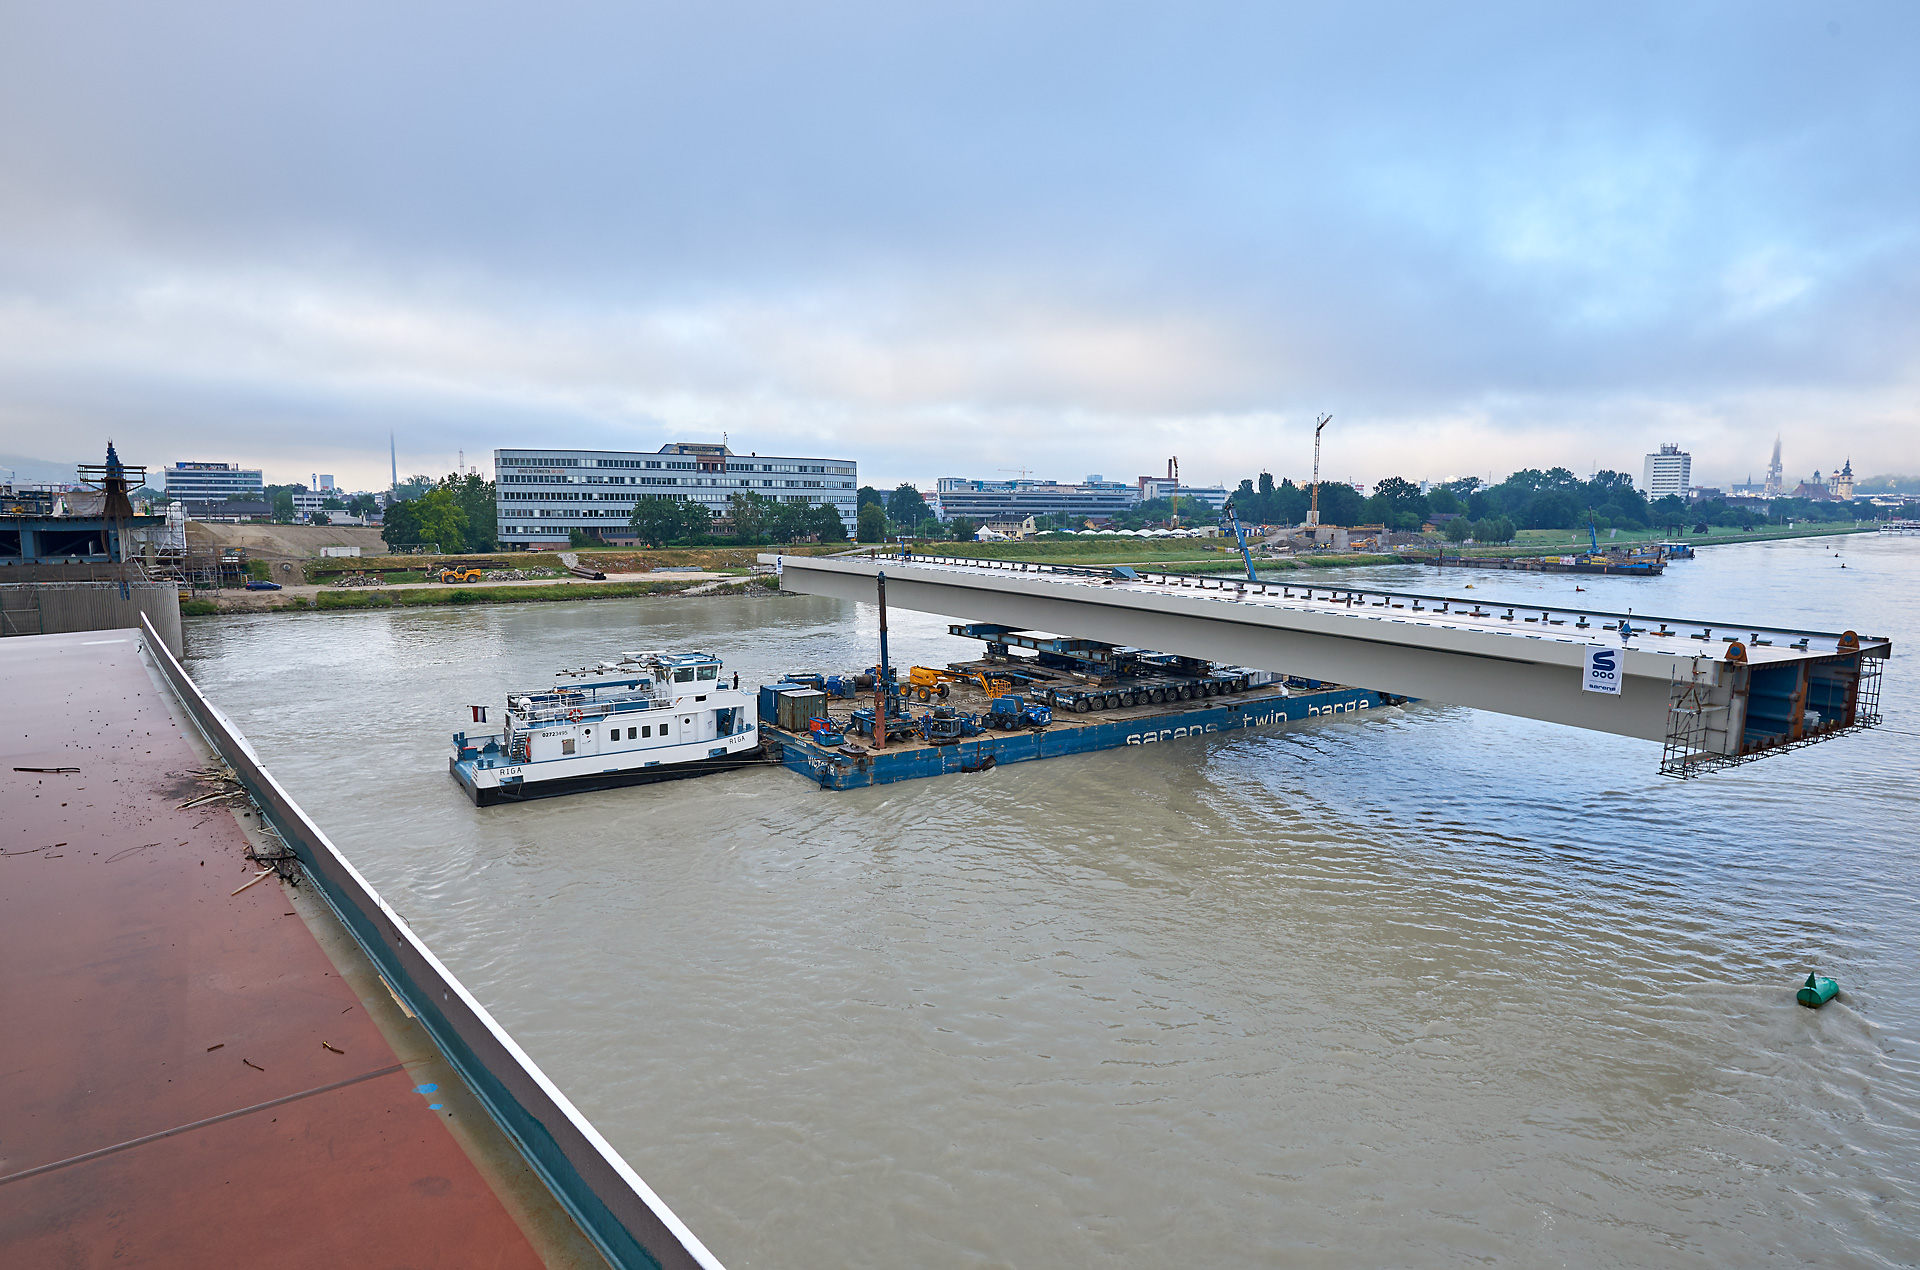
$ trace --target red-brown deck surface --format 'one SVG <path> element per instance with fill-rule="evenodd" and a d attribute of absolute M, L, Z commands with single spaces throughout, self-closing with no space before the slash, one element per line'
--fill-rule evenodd
<path fill-rule="evenodd" d="M 541 1259 L 423 1094 L 272 877 L 235 897 L 231 892 L 254 875 L 243 859 L 247 840 L 225 808 L 177 809 L 201 789 L 182 774 L 202 765 L 142 664 L 132 633 L 116 632 L 0 639 L 0 1178 L 0 1266 L 537 1267 Z M 78 767 L 76 774 L 20 773 L 15 767 Z"/>

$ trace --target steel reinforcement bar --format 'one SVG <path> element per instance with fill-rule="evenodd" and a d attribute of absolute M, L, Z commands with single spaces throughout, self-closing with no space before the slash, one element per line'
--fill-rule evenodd
<path fill-rule="evenodd" d="M 144 644 L 163 676 L 215 751 L 225 760 L 391 988 L 419 1020 L 543 1181 L 612 1265 L 622 1270 L 721 1270 L 721 1264 L 613 1148 L 372 887 L 266 769 L 244 736 L 201 692 L 143 614 Z"/>

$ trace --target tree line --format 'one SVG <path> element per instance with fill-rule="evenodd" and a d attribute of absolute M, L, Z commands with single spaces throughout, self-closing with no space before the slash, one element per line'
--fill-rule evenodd
<path fill-rule="evenodd" d="M 381 533 L 384 542 L 395 548 L 437 545 L 443 553 L 486 552 L 497 551 L 496 484 L 473 473 L 452 473 L 438 480 L 418 474 L 396 489 L 418 491 L 414 497 L 392 500 L 385 510 Z"/>
<path fill-rule="evenodd" d="M 1392 531 L 1414 531 L 1437 519 L 1450 539 L 1509 542 L 1520 529 L 1670 530 L 1701 522 L 1717 526 L 1746 526 L 1793 521 L 1851 520 L 1860 511 L 1853 503 L 1774 499 L 1763 510 L 1728 506 L 1722 499 L 1693 505 L 1674 495 L 1648 501 L 1628 474 L 1605 470 L 1586 480 L 1558 467 L 1546 470 L 1523 469 L 1492 486 L 1470 476 L 1421 491 L 1416 483 L 1396 476 L 1383 479 L 1366 498 L 1345 483 L 1325 482 L 1320 487 L 1320 522 L 1332 526 L 1384 525 Z M 627 524 L 648 547 L 726 542 L 747 545 L 807 540 L 844 541 L 848 535 L 838 511 L 829 504 L 787 503 L 745 490 L 731 495 L 726 513 L 717 519 L 701 502 L 667 497 L 640 499 Z M 446 552 L 497 551 L 495 483 L 471 473 L 441 477 L 413 476 L 396 491 L 412 493 L 387 507 L 381 536 L 393 548 L 437 544 Z M 965 517 L 939 522 L 915 486 L 905 482 L 887 493 L 867 485 L 858 489 L 856 537 L 866 543 L 904 534 L 933 539 L 971 540 L 980 525 Z M 1264 472 L 1240 482 L 1230 501 L 1243 524 L 1297 525 L 1307 521 L 1312 489 Z M 1214 524 L 1219 515 L 1195 498 L 1138 503 L 1116 519 L 1125 528 L 1164 523 L 1177 515 L 1183 524 Z M 1040 529 L 1078 529 L 1080 519 L 1062 514 L 1035 518 Z M 291 487 L 273 487 L 275 510 L 292 517 Z M 572 546 L 600 545 L 597 536 L 574 528 Z"/>
<path fill-rule="evenodd" d="M 1590 524 L 1597 530 L 1675 530 L 1702 522 L 1718 526 L 1749 526 L 1793 520 L 1852 520 L 1860 510 L 1850 503 L 1776 498 L 1763 509 L 1730 506 L 1722 499 L 1694 505 L 1673 494 L 1649 501 L 1629 475 L 1605 469 L 1584 480 L 1561 466 L 1546 470 L 1525 468 L 1492 485 L 1472 476 L 1430 487 L 1423 495 L 1416 483 L 1394 476 L 1377 483 L 1371 496 L 1364 498 L 1349 485 L 1327 481 L 1320 486 L 1320 523 L 1337 526 L 1382 525 L 1394 531 L 1412 531 L 1439 519 L 1450 538 L 1507 542 L 1520 529 L 1578 530 Z M 1242 520 L 1287 526 L 1306 522 L 1312 488 L 1284 480 L 1276 485 L 1270 472 L 1241 482 L 1232 500 Z"/>

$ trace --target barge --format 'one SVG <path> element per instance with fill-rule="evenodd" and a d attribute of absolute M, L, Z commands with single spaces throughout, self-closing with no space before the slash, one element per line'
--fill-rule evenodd
<path fill-rule="evenodd" d="M 1441 553 L 1424 561 L 1436 567 L 1461 567 L 1559 574 L 1590 574 L 1647 577 L 1662 576 L 1665 566 L 1665 557 L 1639 555 L 1617 556 L 1591 553 L 1519 558 L 1483 558 L 1449 557 Z"/>
<path fill-rule="evenodd" d="M 1292 722 L 1344 716 L 1404 703 L 1407 699 L 1371 690 L 1291 678 L 1219 697 L 1171 705 L 1149 703 L 1085 712 L 1054 712 L 1047 724 L 996 733 L 988 726 L 960 739 L 938 742 L 926 739 L 943 721 L 976 717 L 961 712 L 985 693 L 968 685 L 954 689 L 953 704 L 931 711 L 914 734 L 892 740 L 883 748 L 848 742 L 861 723 L 852 710 L 836 715 L 821 695 L 825 728 L 805 730 L 762 722 L 768 756 L 829 790 L 845 790 L 946 774 L 980 772 L 1005 764 L 1285 725 Z M 983 719 L 994 713 L 995 702 L 988 702 Z"/>
<path fill-rule="evenodd" d="M 708 653 L 631 652 L 592 667 L 560 672 L 553 687 L 507 694 L 503 732 L 454 734 L 448 770 L 477 806 L 698 776 L 762 763 L 754 698 L 723 678 L 722 660 Z M 485 723 L 489 706 L 470 706 L 474 722 Z"/>

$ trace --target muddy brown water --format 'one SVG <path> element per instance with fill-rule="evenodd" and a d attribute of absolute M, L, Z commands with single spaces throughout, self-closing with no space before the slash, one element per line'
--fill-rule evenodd
<path fill-rule="evenodd" d="M 1897 640 L 1884 691 L 1887 727 L 1685 784 L 1657 777 L 1657 746 L 1439 705 L 835 794 L 775 769 L 476 811 L 445 774 L 446 738 L 478 703 L 617 650 L 703 647 L 756 683 L 789 668 L 855 669 L 874 660 L 873 609 L 811 598 L 663 600 L 190 620 L 190 669 L 321 824 L 693 1229 L 732 1267 L 1699 1265 L 1905 1266 L 1920 1261 L 1920 1010 L 1914 893 L 1920 719 L 1910 668 L 1920 629 L 1920 541 L 1853 537 L 1718 547 L 1654 580 L 1366 570 L 1370 584 L 1681 616 L 1860 629 Z M 894 611 L 891 646 L 903 665 L 976 655 L 937 618 Z M 1809 968 L 1837 977 L 1842 998 L 1815 1013 L 1792 1000 Z"/>

